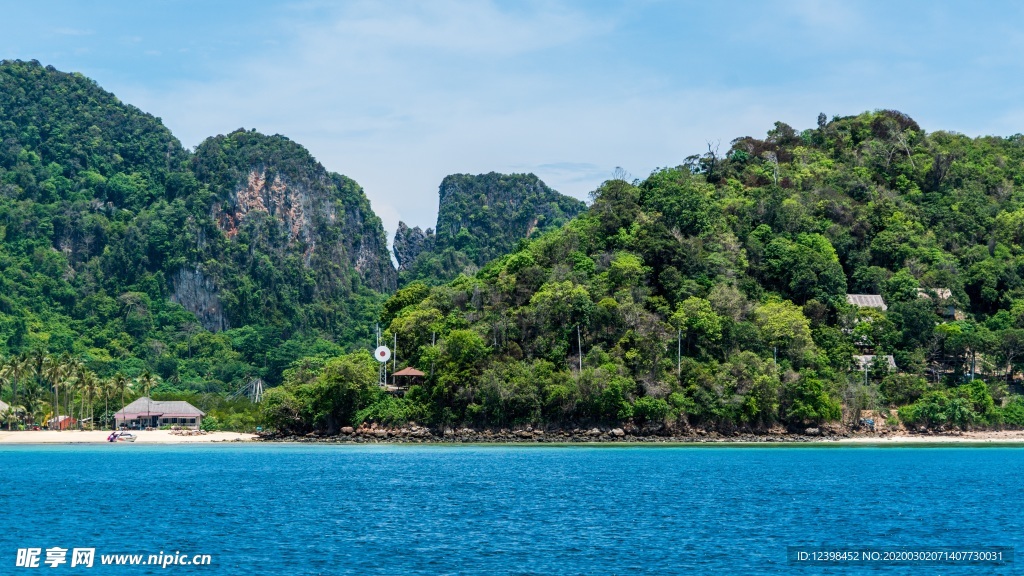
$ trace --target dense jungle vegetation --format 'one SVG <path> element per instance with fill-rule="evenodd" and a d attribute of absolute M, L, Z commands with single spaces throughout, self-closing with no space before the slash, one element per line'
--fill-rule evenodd
<path fill-rule="evenodd" d="M 284 138 L 242 130 L 209 139 L 190 152 L 157 119 L 121 102 L 88 79 L 30 62 L 6 61 L 0 67 L 0 400 L 11 405 L 3 423 L 20 427 L 68 410 L 101 423 L 117 395 L 193 398 L 239 429 L 262 423 L 288 432 L 329 431 L 364 422 L 491 426 L 615 424 L 764 430 L 780 426 L 798 429 L 836 420 L 855 425 L 861 410 L 870 408 L 912 427 L 1024 426 L 1020 374 L 1024 366 L 1024 136 L 971 138 L 951 132 L 926 132 L 904 113 L 884 110 L 843 117 L 819 115 L 816 127 L 800 131 L 779 122 L 763 138 L 743 137 L 633 182 L 613 178 L 596 189 L 587 211 L 530 175 L 457 175 L 445 180 L 435 244 L 420 240 L 400 283 L 386 251 L 383 228 L 356 182 L 321 167 L 304 148 Z M 377 387 L 377 365 L 368 354 L 376 321 L 398 342 L 398 367 L 413 366 L 427 374 L 397 395 Z M 257 377 L 271 387 L 259 409 L 236 399 L 238 390 Z M 880 295 L 886 309 L 850 305 L 847 294 Z"/>
<path fill-rule="evenodd" d="M 902 112 L 880 111 L 829 120 L 821 114 L 816 128 L 800 131 L 778 122 L 764 138 L 738 137 L 724 154 L 713 150 L 634 182 L 610 180 L 596 190 L 589 211 L 469 276 L 435 288 L 416 282 L 402 288 L 384 304 L 383 323 L 398 340 L 401 361 L 428 374 L 399 399 L 375 388 L 372 359 L 362 353 L 295 370 L 267 397 L 266 416 L 281 429 L 336 429 L 341 423 L 406 421 L 497 426 L 531 423 L 570 425 L 593 422 L 761 429 L 779 425 L 797 428 L 840 419 L 854 425 L 860 409 L 876 409 L 911 426 L 1024 426 L 1024 406 L 1016 377 L 1024 360 L 1024 137 L 971 138 L 950 132 L 927 133 Z M 881 294 L 888 309 L 859 308 L 848 303 L 846 294 Z M 875 355 L 862 371 L 854 356 Z M 896 371 L 881 358 L 892 355 Z"/>
<path fill-rule="evenodd" d="M 514 250 L 520 241 L 561 226 L 587 208 L 583 202 L 554 191 L 534 174 L 500 174 L 492 173 L 478 175 L 458 174 L 446 176 L 439 188 L 439 208 L 436 226 L 431 234 L 420 233 L 418 228 L 411 232 L 419 238 L 402 237 L 402 225 L 395 239 L 395 253 L 399 264 L 400 284 L 404 285 L 414 281 L 436 284 L 450 281 L 462 273 L 473 274 L 489 262 Z M 411 246 L 403 251 L 403 243 Z"/>
<path fill-rule="evenodd" d="M 162 391 L 232 392 L 254 377 L 276 385 L 283 370 L 298 358 L 316 354 L 335 355 L 367 344 L 386 289 L 393 289 L 395 274 L 388 255 L 382 226 L 356 182 L 325 171 L 302 147 L 283 138 L 242 131 L 210 139 L 190 154 L 157 119 L 121 102 L 80 74 L 66 74 L 33 62 L 4 61 L 0 66 L 0 357 L 36 352 L 73 356 L 104 378 L 120 373 L 133 380 L 148 372 L 160 377 Z M 285 200 L 308 207 L 301 225 L 253 208 L 242 215 L 235 195 L 253 169 L 279 176 L 295 192 Z M 199 286 L 178 299 L 176 283 L 181 276 Z M 200 318 L 180 304 L 191 298 L 205 316 Z M 351 263 L 361 256 L 371 263 L 361 272 Z"/>

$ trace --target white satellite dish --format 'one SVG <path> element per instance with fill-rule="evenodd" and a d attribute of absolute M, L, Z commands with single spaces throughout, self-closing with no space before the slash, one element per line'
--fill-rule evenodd
<path fill-rule="evenodd" d="M 375 359 L 379 362 L 384 363 L 390 360 L 391 356 L 391 350 L 387 347 L 382 345 L 377 348 L 374 352 Z"/>

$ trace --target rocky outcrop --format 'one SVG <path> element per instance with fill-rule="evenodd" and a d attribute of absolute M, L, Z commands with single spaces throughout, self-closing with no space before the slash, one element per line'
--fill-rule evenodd
<path fill-rule="evenodd" d="M 218 225 L 230 239 L 237 235 L 239 223 L 251 212 L 264 212 L 276 218 L 279 222 L 291 241 L 301 239 L 308 242 L 312 240 L 310 220 L 307 216 L 314 208 L 311 204 L 311 196 L 307 191 L 295 186 L 288 187 L 279 174 L 272 175 L 269 181 L 266 168 L 250 170 L 245 183 L 229 196 L 228 202 L 216 202 L 213 208 L 213 216 Z M 328 210 L 332 212 L 328 217 L 334 217 L 332 208 L 328 206 Z"/>
<path fill-rule="evenodd" d="M 224 316 L 222 307 L 216 287 L 211 279 L 204 274 L 199 268 L 182 268 L 177 271 L 172 278 L 172 293 L 170 299 L 194 314 L 204 328 L 211 331 L 227 330 L 229 326 Z"/>
<path fill-rule="evenodd" d="M 513 251 L 519 241 L 558 227 L 586 209 L 584 202 L 556 192 L 533 174 L 502 174 L 492 173 L 478 175 L 458 174 L 446 176 L 439 188 L 439 212 L 434 236 L 400 225 L 395 238 L 395 254 L 403 273 L 403 282 L 414 280 L 446 281 L 462 273 L 471 273 L 493 260 Z"/>
<path fill-rule="evenodd" d="M 393 291 L 397 285 L 397 272 L 392 263 L 388 250 L 386 237 L 381 220 L 372 210 L 361 187 L 354 181 L 344 176 L 331 173 L 331 178 L 338 190 L 347 190 L 347 201 L 342 202 L 341 218 L 339 228 L 342 232 L 340 238 L 348 262 L 359 274 L 365 284 L 372 289 L 383 292 Z"/>
<path fill-rule="evenodd" d="M 417 257 L 423 252 L 432 250 L 434 245 L 434 232 L 432 228 L 428 228 L 425 232 L 419 227 L 410 228 L 405 223 L 400 221 L 394 238 L 393 247 L 398 266 L 398 272 L 409 269 Z"/>
<path fill-rule="evenodd" d="M 513 250 L 517 242 L 537 232 L 560 226 L 587 208 L 583 202 L 561 194 L 550 188 L 534 174 L 502 174 L 492 173 L 478 175 L 458 174 L 446 176 L 439 187 L 439 210 L 436 231 L 436 243 L 438 251 L 450 247 L 462 248 L 468 237 L 473 244 L 472 259 L 478 267 Z"/>
<path fill-rule="evenodd" d="M 250 247 L 254 241 L 282 258 L 299 255 L 304 266 L 329 275 L 320 279 L 328 283 L 343 282 L 344 271 L 354 269 L 367 287 L 379 291 L 392 291 L 397 285 L 397 273 L 392 264 L 382 223 L 373 211 L 361 187 L 354 181 L 342 175 L 328 172 L 301 146 L 282 136 L 269 136 L 242 130 L 209 139 L 198 148 L 193 162 L 198 179 L 209 186 L 215 195 L 210 214 L 218 226 L 229 239 L 235 239 L 248 221 L 253 229 L 246 240 Z M 336 296 L 338 292 L 325 284 L 328 293 Z"/>
<path fill-rule="evenodd" d="M 622 428 L 595 427 L 587 428 L 537 428 L 527 426 L 516 429 L 431 428 L 414 424 L 397 427 L 385 427 L 375 424 L 364 424 L 358 428 L 342 427 L 339 434 L 325 434 L 313 432 L 304 435 L 296 434 L 266 433 L 259 436 L 259 440 L 270 441 L 332 443 L 470 443 L 474 444 L 495 443 L 554 443 L 558 444 L 585 443 L 785 443 L 832 442 L 851 437 L 849 432 L 843 431 L 815 436 L 810 436 L 782 431 L 740 432 L 723 433 L 698 429 L 676 430 L 664 427 Z"/>

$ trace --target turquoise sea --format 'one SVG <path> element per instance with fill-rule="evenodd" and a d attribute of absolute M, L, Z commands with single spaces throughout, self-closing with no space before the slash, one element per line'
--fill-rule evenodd
<path fill-rule="evenodd" d="M 1024 551 L 1024 447 L 707 447 L 357 446 L 257 445 L 152 446 L 119 444 L 86 446 L 0 446 L 0 574 L 217 574 L 242 575 L 349 574 L 802 574 L 898 573 L 929 574 L 1018 573 L 1018 565 L 787 564 L 788 545 L 844 549 L 1012 547 Z M 101 555 L 161 554 L 175 558 L 210 554 L 209 566 L 101 566 Z M 69 566 L 73 548 L 95 548 L 94 567 Z M 39 568 L 17 567 L 18 549 L 41 548 Z M 68 563 L 52 568 L 44 563 L 47 548 L 68 548 Z"/>

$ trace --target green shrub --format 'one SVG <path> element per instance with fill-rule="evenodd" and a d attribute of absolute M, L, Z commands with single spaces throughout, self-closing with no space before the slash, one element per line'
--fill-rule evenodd
<path fill-rule="evenodd" d="M 908 374 L 891 374 L 883 379 L 878 388 L 887 404 L 898 406 L 913 403 L 926 393 L 928 388 L 926 380 L 921 377 Z"/>
<path fill-rule="evenodd" d="M 1015 427 L 1024 427 L 1024 397 L 1018 396 L 1014 396 L 1007 405 L 1000 410 L 1001 414 L 1001 420 L 1004 424 Z"/>
<path fill-rule="evenodd" d="M 949 390 L 940 390 L 927 393 L 914 403 L 899 409 L 899 415 L 903 421 L 914 425 L 931 427 L 944 426 L 953 426 L 965 429 L 977 425 L 997 424 L 1003 414 L 996 410 L 991 394 L 984 382 L 977 380 Z"/>
<path fill-rule="evenodd" d="M 633 418 L 640 423 L 652 422 L 650 423 L 662 422 L 671 414 L 672 409 L 668 402 L 663 399 L 658 399 L 646 396 L 637 399 L 633 404 L 632 411 Z"/>
<path fill-rule="evenodd" d="M 824 382 L 820 379 L 808 377 L 802 377 L 794 381 L 786 384 L 783 389 L 782 412 L 788 422 L 793 424 L 814 423 L 838 420 L 841 416 L 841 404 L 827 392 Z"/>

